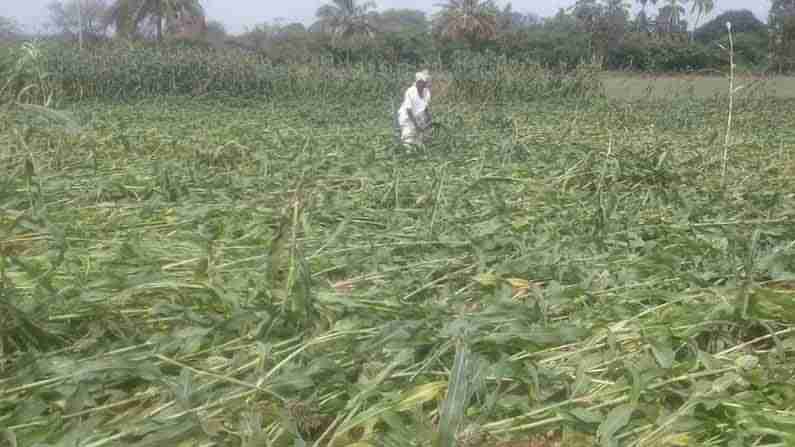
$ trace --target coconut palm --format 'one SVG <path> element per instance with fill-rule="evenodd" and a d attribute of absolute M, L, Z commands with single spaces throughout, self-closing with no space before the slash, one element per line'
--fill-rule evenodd
<path fill-rule="evenodd" d="M 653 22 L 649 17 L 646 11 L 648 5 L 656 6 L 658 0 L 635 0 L 642 8 L 638 14 L 636 21 L 639 30 L 648 30 L 652 28 Z"/>
<path fill-rule="evenodd" d="M 687 2 L 687 0 L 668 0 L 668 4 L 659 9 L 658 16 L 658 25 L 662 27 L 666 32 L 670 33 L 674 31 L 679 31 L 683 24 L 682 17 L 685 15 L 686 11 L 682 4 Z"/>
<path fill-rule="evenodd" d="M 204 10 L 198 0 L 117 0 L 110 8 L 107 18 L 107 22 L 114 25 L 118 33 L 125 36 L 132 36 L 147 19 L 154 24 L 158 41 L 163 39 L 163 24 L 175 26 L 179 21 L 189 17 L 204 17 Z"/>
<path fill-rule="evenodd" d="M 714 10 L 715 6 L 714 0 L 693 0 L 690 12 L 697 14 L 696 19 L 694 25 L 694 29 L 698 27 L 699 22 L 702 17 L 709 14 Z"/>
<path fill-rule="evenodd" d="M 645 10 L 641 9 L 637 14 L 635 18 L 635 30 L 639 32 L 650 33 L 652 30 L 652 23 L 647 14 Z"/>
<path fill-rule="evenodd" d="M 371 1 L 359 4 L 356 0 L 332 0 L 331 3 L 321 6 L 316 13 L 318 21 L 313 28 L 329 33 L 332 37 L 332 42 L 336 43 L 342 40 L 347 40 L 363 36 L 367 38 L 373 38 L 376 33 L 376 28 L 372 23 L 373 17 L 371 13 L 376 5 Z"/>
<path fill-rule="evenodd" d="M 637 0 L 637 3 L 640 4 L 644 12 L 648 4 L 655 5 L 657 4 L 657 0 Z"/>
<path fill-rule="evenodd" d="M 499 10 L 493 0 L 448 0 L 447 3 L 436 5 L 442 8 L 436 18 L 436 26 L 442 36 L 456 40 L 465 40 L 472 44 L 481 41 L 494 39 L 497 35 L 498 25 L 497 19 Z"/>

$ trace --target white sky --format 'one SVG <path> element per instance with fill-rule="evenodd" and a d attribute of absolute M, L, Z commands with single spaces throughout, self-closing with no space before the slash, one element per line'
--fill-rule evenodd
<path fill-rule="evenodd" d="M 313 21 L 314 13 L 326 1 L 318 0 L 200 0 L 206 9 L 209 18 L 223 22 L 229 32 L 237 33 L 257 24 L 281 18 L 290 21 L 302 22 L 308 24 Z M 39 30 L 46 21 L 46 5 L 55 0 L 0 0 L 0 16 L 12 17 L 31 31 Z M 560 7 L 570 7 L 577 0 L 512 0 L 513 10 L 520 12 L 532 12 L 545 17 L 554 15 Z M 717 7 L 712 16 L 728 9 L 748 9 L 754 12 L 760 20 L 766 21 L 770 5 L 770 0 L 715 0 Z M 436 10 L 434 6 L 443 0 L 376 0 L 379 10 L 394 8 L 406 8 L 419 9 L 430 13 Z M 506 4 L 508 0 L 496 0 L 501 6 Z M 639 9 L 635 4 L 632 9 Z"/>

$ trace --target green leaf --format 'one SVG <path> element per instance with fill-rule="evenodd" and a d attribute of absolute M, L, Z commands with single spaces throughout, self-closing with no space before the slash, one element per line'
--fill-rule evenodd
<path fill-rule="evenodd" d="M 628 424 L 632 415 L 636 408 L 635 404 L 625 404 L 617 407 L 610 411 L 598 428 L 597 433 L 601 447 L 612 447 L 616 445 L 614 438 L 618 431 Z"/>
<path fill-rule="evenodd" d="M 654 356 L 659 366 L 665 369 L 671 369 L 675 359 L 675 354 L 672 348 L 669 340 L 665 339 L 666 340 L 653 340 L 649 342 Z"/>
<path fill-rule="evenodd" d="M 576 418 L 581 421 L 588 424 L 601 424 L 604 420 L 604 416 L 600 413 L 596 411 L 592 411 L 584 408 L 575 408 L 569 411 L 569 413 Z"/>
<path fill-rule="evenodd" d="M 468 345 L 464 341 L 459 341 L 456 346 L 456 352 L 448 385 L 447 395 L 442 405 L 439 433 L 438 447 L 455 447 L 457 431 L 464 419 L 465 412 L 470 398 L 474 377 L 476 373 L 477 363 Z"/>
<path fill-rule="evenodd" d="M 352 429 L 369 423 L 379 418 L 382 414 L 395 409 L 397 403 L 389 402 L 384 402 L 372 406 L 369 408 L 357 414 L 344 424 L 337 428 L 335 435 L 346 433 Z"/>
<path fill-rule="evenodd" d="M 588 385 L 590 380 L 586 372 L 595 364 L 600 360 L 597 356 L 588 356 L 579 360 L 577 369 L 576 378 L 572 388 L 572 392 L 570 398 L 574 398 L 585 392 L 588 389 Z"/>
<path fill-rule="evenodd" d="M 631 404 L 637 405 L 640 399 L 644 384 L 641 373 L 638 368 L 628 362 L 625 362 L 625 367 L 630 374 L 632 379 L 632 389 L 630 399 Z"/>

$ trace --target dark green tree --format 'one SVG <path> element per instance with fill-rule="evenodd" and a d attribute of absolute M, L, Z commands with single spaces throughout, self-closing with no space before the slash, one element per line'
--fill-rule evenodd
<path fill-rule="evenodd" d="M 770 28 L 770 50 L 771 68 L 777 71 L 791 71 L 795 65 L 795 0 L 772 0 L 768 23 Z"/>

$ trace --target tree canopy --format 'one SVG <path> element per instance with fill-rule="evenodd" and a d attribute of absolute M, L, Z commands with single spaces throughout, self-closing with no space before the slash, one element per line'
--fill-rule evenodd
<path fill-rule="evenodd" d="M 81 25 L 84 37 L 90 39 L 97 39 L 106 35 L 107 25 L 105 19 L 109 12 L 108 2 L 104 0 L 53 0 L 47 7 L 49 18 L 49 24 L 57 34 L 73 37 L 79 33 Z M 79 9 L 76 1 L 80 1 Z"/>
<path fill-rule="evenodd" d="M 494 0 L 448 0 L 447 2 L 439 5 L 443 9 L 435 16 L 434 25 L 437 35 L 447 39 L 467 41 L 471 46 L 484 41 L 492 40 L 497 37 L 498 31 L 497 15 L 499 11 Z"/>
<path fill-rule="evenodd" d="M 698 41 L 707 42 L 713 41 L 727 34 L 727 30 L 726 23 L 731 21 L 733 33 L 763 33 L 767 31 L 767 26 L 762 22 L 749 10 L 731 10 L 720 14 L 699 28 L 694 32 L 694 36 Z"/>
<path fill-rule="evenodd" d="M 156 36 L 159 41 L 163 39 L 164 29 L 173 29 L 179 25 L 180 21 L 197 17 L 204 18 L 204 10 L 199 0 L 116 0 L 109 9 L 105 23 L 114 25 L 117 33 L 128 38 L 137 34 L 141 27 L 148 21 L 154 26 Z"/>
<path fill-rule="evenodd" d="M 375 36 L 377 29 L 374 24 L 374 17 L 371 13 L 375 8 L 375 3 L 370 1 L 361 3 L 354 0 L 333 0 L 318 9 L 316 13 L 317 21 L 314 29 L 330 34 L 333 43 L 348 42 L 362 37 L 371 38 Z"/>

